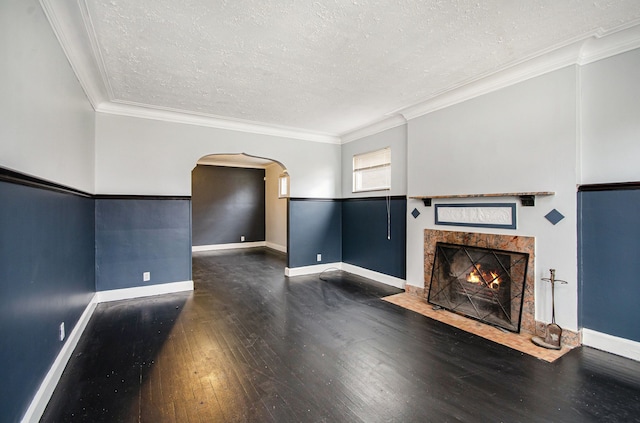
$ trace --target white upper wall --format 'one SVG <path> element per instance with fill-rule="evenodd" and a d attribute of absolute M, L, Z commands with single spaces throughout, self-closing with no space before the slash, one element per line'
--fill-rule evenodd
<path fill-rule="evenodd" d="M 409 159 L 408 192 L 410 196 L 539 191 L 553 191 L 561 184 L 568 184 L 575 192 L 575 153 L 576 131 L 575 124 L 576 90 L 575 67 L 571 66 L 429 114 L 409 122 Z"/>
<path fill-rule="evenodd" d="M 640 181 L 640 48 L 632 51 L 584 66 L 581 70 L 581 95 L 582 111 L 581 115 L 582 141 L 582 174 L 579 182 L 584 184 Z"/>
<path fill-rule="evenodd" d="M 37 0 L 5 0 L 0 3 L 0 54 L 2 61 L 0 73 L 0 114 L 2 121 L 0 128 L 0 166 L 92 193 L 94 188 L 94 112 L 47 20 Z"/>
<path fill-rule="evenodd" d="M 556 195 L 536 198 L 536 207 L 522 207 L 517 197 L 452 199 L 434 200 L 434 204 L 503 202 L 516 203 L 517 230 L 472 228 L 438 225 L 434 223 L 434 207 L 424 207 L 421 200 L 409 200 L 407 206 L 409 214 L 415 208 L 421 213 L 417 218 L 407 214 L 407 284 L 424 287 L 424 262 L 423 233 L 425 228 L 455 231 L 463 231 L 534 236 L 536 240 L 535 279 L 536 311 L 538 320 L 550 321 L 550 294 L 539 280 L 548 276 L 550 267 L 556 269 L 558 277 L 570 282 L 556 290 L 556 316 L 560 325 L 568 329 L 577 330 L 577 202 L 576 198 L 577 116 L 577 71 L 574 65 L 414 119 L 408 122 L 408 192 L 410 196 L 505 193 L 528 191 L 554 191 Z M 554 226 L 543 217 L 554 208 L 566 217 Z"/>
<path fill-rule="evenodd" d="M 406 195 L 407 191 L 407 124 L 399 126 L 371 135 L 352 141 L 342 145 L 342 198 L 348 198 L 381 196 L 392 195 L 390 196 L 402 195 Z M 352 193 L 353 157 L 355 155 L 373 151 L 391 146 L 391 190 L 387 191 L 377 191 Z"/>
<path fill-rule="evenodd" d="M 290 175 L 291 197 L 337 198 L 340 192 L 340 145 L 307 141 L 170 122 L 100 113 L 96 113 L 96 193 L 103 194 L 169 195 L 191 195 L 191 172 L 199 158 L 212 154 L 231 154 L 244 153 L 248 155 L 272 159 L 284 165 Z"/>

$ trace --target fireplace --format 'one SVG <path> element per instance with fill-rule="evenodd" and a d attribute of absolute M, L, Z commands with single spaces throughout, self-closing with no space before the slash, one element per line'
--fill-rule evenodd
<path fill-rule="evenodd" d="M 522 312 L 529 257 L 528 253 L 502 250 L 484 247 L 437 242 L 434 257 L 428 296 L 428 302 L 479 321 L 514 332 L 520 332 Z"/>
<path fill-rule="evenodd" d="M 428 296 L 430 288 L 435 260 L 437 243 L 451 244 L 511 252 L 516 251 L 528 255 L 528 263 L 526 267 L 523 286 L 524 291 L 521 302 L 520 334 L 543 336 L 547 323 L 536 321 L 535 316 L 535 297 L 534 293 L 535 281 L 535 249 L 536 243 L 534 237 L 510 234 L 499 234 L 472 232 L 451 231 L 427 228 L 423 230 L 424 236 L 423 240 L 424 256 L 423 268 L 424 280 L 424 287 L 417 287 L 407 284 L 405 288 L 410 295 L 414 295 L 422 299 L 425 303 L 429 301 Z M 577 346 L 581 344 L 579 332 L 563 329 L 562 340 L 562 346 Z M 513 296 L 513 274 L 512 272 L 511 291 Z M 511 301 L 512 309 L 518 302 Z M 449 313 L 442 309 L 444 315 Z M 492 330 L 491 326 L 486 328 Z"/>

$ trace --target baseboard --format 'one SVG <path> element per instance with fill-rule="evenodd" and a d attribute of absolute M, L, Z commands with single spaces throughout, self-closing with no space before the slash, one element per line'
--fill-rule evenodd
<path fill-rule="evenodd" d="M 277 244 L 269 242 L 266 242 L 266 247 L 271 249 L 279 251 L 285 253 L 287 253 L 287 248 L 288 247 Z"/>
<path fill-rule="evenodd" d="M 342 270 L 342 263 L 338 262 L 330 263 L 298 267 L 293 268 L 285 267 L 285 276 L 293 277 L 294 276 L 300 276 L 313 274 L 317 274 L 327 270 Z"/>
<path fill-rule="evenodd" d="M 25 423 L 38 422 L 42 416 L 47 405 L 71 356 L 79 341 L 97 305 L 96 298 L 95 294 L 87 306 L 73 329 L 67 338 L 62 348 L 42 382 L 31 403 L 23 417 L 21 422 Z"/>
<path fill-rule="evenodd" d="M 193 280 L 130 288 L 96 292 L 71 332 L 32 400 L 21 421 L 23 423 L 39 422 L 45 409 L 73 352 L 77 345 L 98 303 L 127 299 L 186 291 L 193 290 Z"/>
<path fill-rule="evenodd" d="M 406 281 L 402 279 L 381 273 L 357 266 L 342 262 L 342 270 L 350 273 L 377 281 L 397 288 L 404 289 L 405 287 Z"/>
<path fill-rule="evenodd" d="M 236 243 L 220 244 L 208 245 L 192 246 L 192 252 L 223 250 L 231 249 L 248 248 L 263 247 L 267 246 L 265 241 L 257 241 L 255 242 L 246 242 Z"/>
<path fill-rule="evenodd" d="M 583 345 L 591 347 L 618 355 L 638 361 L 640 361 L 640 342 L 630 340 L 591 330 L 586 328 L 582 330 L 582 341 Z"/>
<path fill-rule="evenodd" d="M 101 291 L 96 292 L 96 303 L 115 301 L 143 297 L 166 294 L 187 291 L 192 291 L 194 288 L 194 284 L 192 280 L 184 281 L 135 287 L 129 288 Z"/>
<path fill-rule="evenodd" d="M 285 276 L 299 276 L 320 273 L 327 270 L 341 270 L 379 282 L 402 289 L 405 287 L 405 280 L 349 264 L 342 262 L 334 262 L 336 263 L 331 263 L 291 268 L 285 267 Z"/>

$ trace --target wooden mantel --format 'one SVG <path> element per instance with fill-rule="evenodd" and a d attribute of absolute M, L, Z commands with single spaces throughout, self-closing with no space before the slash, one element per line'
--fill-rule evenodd
<path fill-rule="evenodd" d="M 519 197 L 523 206 L 535 206 L 535 196 L 546 196 L 555 195 L 555 192 L 545 191 L 541 191 L 537 192 L 522 192 L 500 193 L 474 194 L 462 194 L 440 195 L 412 196 L 408 197 L 411 199 L 417 199 L 422 200 L 427 207 L 431 205 L 431 200 L 434 199 L 459 198 L 472 198 L 495 197 Z"/>

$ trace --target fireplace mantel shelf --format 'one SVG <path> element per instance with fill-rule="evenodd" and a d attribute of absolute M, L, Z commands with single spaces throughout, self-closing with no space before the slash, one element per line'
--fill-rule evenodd
<path fill-rule="evenodd" d="M 426 206 L 430 206 L 432 198 L 433 199 L 462 198 L 500 197 L 520 197 L 523 206 L 533 206 L 535 203 L 535 196 L 548 196 L 555 195 L 555 192 L 545 191 L 540 191 L 538 192 L 523 192 L 501 193 L 473 194 L 462 194 L 440 195 L 410 196 L 409 198 L 422 200 Z"/>

